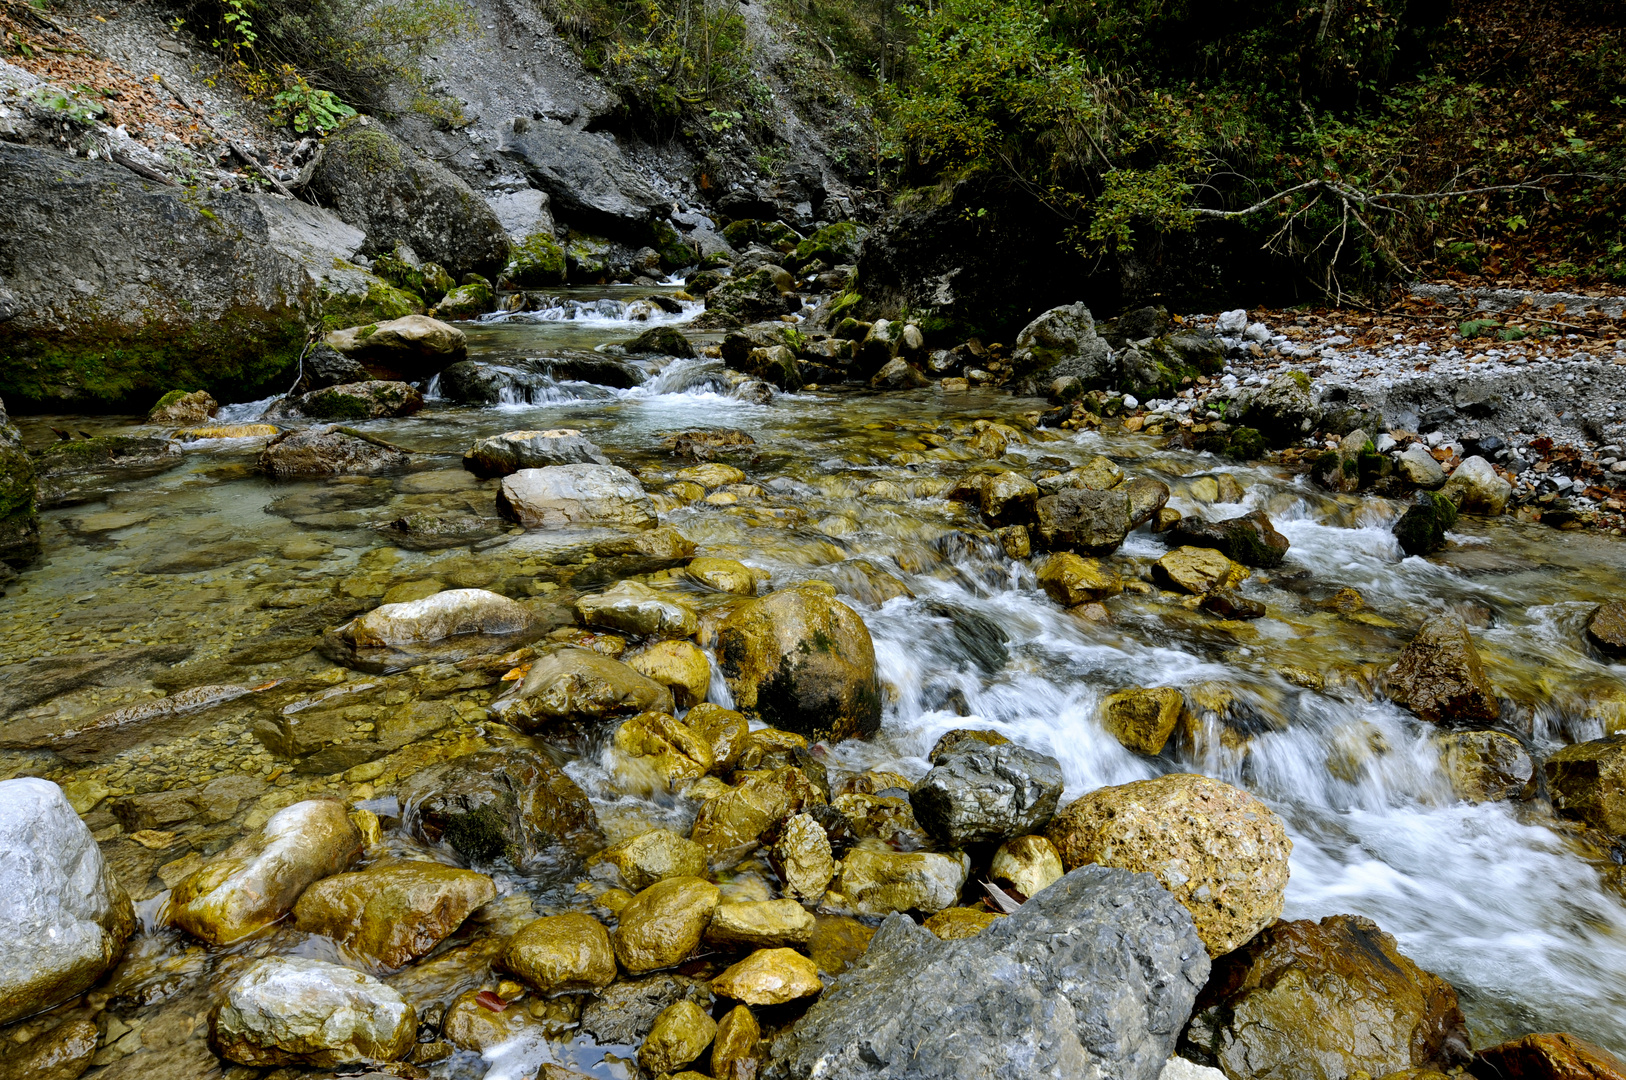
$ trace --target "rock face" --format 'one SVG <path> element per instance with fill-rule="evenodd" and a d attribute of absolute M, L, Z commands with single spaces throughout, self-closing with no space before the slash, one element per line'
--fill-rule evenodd
<path fill-rule="evenodd" d="M 1180 1045 L 1183 1055 L 1218 1066 L 1230 1077 L 1301 1077 L 1310 1080 L 1340 1080 L 1360 1070 L 1378 1078 L 1403 1069 L 1430 1067 L 1442 1070 L 1467 1060 L 1470 1041 L 1455 992 L 1446 981 L 1417 967 L 1375 923 L 1357 916 L 1337 915 L 1319 921 L 1278 922 L 1242 948 L 1218 960 Z"/>
<path fill-rule="evenodd" d="M 410 462 L 409 454 L 400 449 L 363 438 L 334 425 L 325 425 L 294 432 L 287 432 L 274 438 L 259 455 L 259 465 L 267 474 L 277 478 L 288 478 L 333 475 L 372 475 L 405 470 Z"/>
<path fill-rule="evenodd" d="M 1018 335 L 1011 357 L 1013 374 L 1035 386 L 1047 385 L 1057 379 L 1066 377 L 1077 378 L 1085 391 L 1110 385 L 1116 373 L 1116 367 L 1110 347 L 1097 333 L 1091 312 L 1082 302 L 1049 309 L 1029 323 Z"/>
<path fill-rule="evenodd" d="M 469 633 L 500 634 L 516 633 L 531 627 L 532 619 L 528 610 L 509 598 L 481 589 L 445 590 L 419 600 L 382 605 L 346 624 L 339 631 L 359 648 L 396 646 L 436 641 Z"/>
<path fill-rule="evenodd" d="M 1014 744 L 991 746 L 969 739 L 939 756 L 934 768 L 911 789 L 910 800 L 916 821 L 943 847 L 956 848 L 975 843 L 995 842 L 1042 829 L 1053 816 L 1065 783 L 1057 760 Z"/>
<path fill-rule="evenodd" d="M 9 240 L 1 273 L 15 301 L 0 327 L 0 352 L 8 361 L 0 372 L 0 394 L 13 402 L 54 406 L 143 407 L 174 386 L 206 388 L 223 400 L 246 400 L 286 386 L 314 315 L 315 292 L 303 267 L 274 244 L 275 200 L 211 191 L 194 191 L 143 181 L 114 162 L 67 158 L 60 153 L 6 142 L 0 148 L 0 234 Z"/>
<path fill-rule="evenodd" d="M 1249 566 L 1273 568 L 1281 564 L 1290 545 L 1286 537 L 1277 531 L 1263 511 L 1256 510 L 1239 517 L 1213 522 L 1192 518 L 1184 518 L 1165 534 L 1165 540 L 1171 547 L 1188 546 L 1217 549 L 1233 561 Z"/>
<path fill-rule="evenodd" d="M 365 253 L 386 254 L 405 243 L 422 258 L 438 263 L 458 278 L 470 272 L 494 277 L 508 261 L 508 235 L 494 212 L 467 184 L 439 163 L 421 158 L 368 117 L 357 117 L 343 123 L 324 139 L 324 153 L 309 185 L 320 203 L 366 234 Z"/>
<path fill-rule="evenodd" d="M 487 875 L 424 861 L 398 861 L 371 864 L 363 872 L 339 874 L 316 883 L 305 890 L 294 907 L 295 925 L 301 930 L 325 935 L 394 969 L 422 956 L 457 929 L 473 910 L 495 898 L 495 886 Z"/>
<path fill-rule="evenodd" d="M 1292 844 L 1280 819 L 1253 795 L 1219 781 L 1191 774 L 1175 774 L 1096 790 L 1068 805 L 1055 819 L 1047 833 L 1068 869 L 1089 863 L 1151 873 L 1190 911 L 1208 954 L 1217 957 L 1236 949 L 1281 915 Z"/>
<path fill-rule="evenodd" d="M 44 1009 L 82 993 L 118 960 L 135 925 L 135 914 L 128 896 L 109 870 L 92 835 L 56 784 L 33 777 L 0 782 L 0 911 L 0 930 L 6 943 L 0 950 L 0 1025 Z"/>
<path fill-rule="evenodd" d="M 1433 723 L 1483 723 L 1497 720 L 1501 709 L 1464 621 L 1455 616 L 1442 615 L 1427 619 L 1386 675 L 1389 699 Z"/>
<path fill-rule="evenodd" d="M 1606 655 L 1612 657 L 1626 656 L 1626 601 L 1609 601 L 1598 606 L 1587 619 L 1585 630 L 1587 641 Z"/>
<path fill-rule="evenodd" d="M 596 816 L 583 791 L 545 756 L 526 749 L 514 747 L 469 754 L 412 775 L 399 794 L 405 823 L 414 834 L 431 843 L 443 842 L 473 863 L 489 863 L 500 857 L 521 868 L 538 858 L 563 853 L 582 856 L 602 845 Z"/>
<path fill-rule="evenodd" d="M 169 918 L 174 925 L 216 946 L 233 942 L 285 916 L 311 883 L 345 870 L 362 851 L 363 839 L 340 802 L 318 798 L 293 804 L 274 814 L 256 834 L 248 835 L 175 886 L 170 897 Z"/>
<path fill-rule="evenodd" d="M 1097 1080 L 1157 1080 L 1210 967 L 1187 912 L 1147 876 L 1089 866 L 1064 877 L 1010 915 L 969 938 L 945 942 L 903 916 L 888 917 L 864 954 L 776 1045 L 777 1076 L 795 1080 L 829 1077 L 928 1080 L 1022 1080 L 1050 1076 Z"/>
<path fill-rule="evenodd" d="M 1626 837 L 1626 734 L 1617 734 L 1606 738 L 1565 747 L 1548 757 L 1543 767 L 1554 809 L 1562 816 L 1584 822 L 1612 836 Z"/>
<path fill-rule="evenodd" d="M 370 976 L 336 964 L 296 957 L 274 957 L 257 961 L 230 988 L 211 1018 L 210 1040 L 217 1053 L 231 1062 L 260 1067 L 294 1065 L 329 1066 L 401 1059 L 415 1042 L 417 1015 L 399 993 Z"/>
<path fill-rule="evenodd" d="M 572 128 L 551 120 L 534 120 L 526 118 L 505 125 L 500 133 L 499 152 L 518 163 L 534 186 L 548 194 L 556 213 L 587 228 L 630 241 L 645 242 L 656 209 L 667 204 L 623 157 L 614 142 L 606 136 Z"/>
<path fill-rule="evenodd" d="M 565 721 L 594 721 L 652 711 L 671 714 L 675 704 L 670 690 L 627 665 L 586 649 L 566 648 L 538 656 L 512 696 L 499 703 L 501 710 L 523 728 L 542 727 Z"/>
<path fill-rule="evenodd" d="M 551 429 L 542 431 L 530 430 L 517 430 L 481 439 L 463 455 L 464 468 L 480 477 L 501 477 L 523 470 L 558 465 L 581 464 L 611 465 L 610 461 L 597 446 L 575 429 Z"/>
<path fill-rule="evenodd" d="M 3 401 L 0 401 L 0 565 L 0 581 L 9 575 L 6 566 L 24 567 L 38 555 L 40 548 L 40 529 L 37 508 L 37 483 L 34 463 L 23 446 L 20 434 L 7 415 Z"/>
<path fill-rule="evenodd" d="M 1478 456 L 1472 456 L 1460 463 L 1440 490 L 1441 494 L 1455 503 L 1461 513 L 1494 517 L 1503 513 L 1512 492 L 1512 485 L 1497 474 L 1489 462 Z"/>
<path fill-rule="evenodd" d="M 719 627 L 717 660 L 740 710 L 781 729 L 817 738 L 838 739 L 872 734 L 879 727 L 881 704 L 872 639 L 861 618 L 850 608 L 815 587 L 800 587 L 778 591 L 739 605 Z"/>
<path fill-rule="evenodd" d="M 1479 1051 L 1470 1067 L 1472 1075 L 1498 1078 L 1502 1080 L 1626 1080 L 1626 1064 L 1608 1052 L 1572 1035 L 1562 1033 L 1544 1034 L 1530 1035 Z"/>
<path fill-rule="evenodd" d="M 636 478 L 623 469 L 612 465 L 578 464 L 520 470 L 504 478 L 497 502 L 499 511 L 528 528 L 556 528 L 600 525 L 626 529 L 653 529 L 658 523 L 655 506 Z"/>
<path fill-rule="evenodd" d="M 1099 555 L 1109 554 L 1121 546 L 1130 527 L 1130 502 L 1128 494 L 1121 490 L 1102 491 L 1074 488 L 1063 490 L 1038 500 L 1036 506 L 1035 546 L 1042 550 L 1071 551 Z"/>

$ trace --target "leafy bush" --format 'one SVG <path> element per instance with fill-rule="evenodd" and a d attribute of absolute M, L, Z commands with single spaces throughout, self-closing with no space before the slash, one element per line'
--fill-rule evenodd
<path fill-rule="evenodd" d="M 356 111 L 329 91 L 313 89 L 304 78 L 289 69 L 292 85 L 274 96 L 270 115 L 273 122 L 291 127 L 296 133 L 305 134 L 311 131 L 324 135 L 346 118 L 356 115 Z"/>

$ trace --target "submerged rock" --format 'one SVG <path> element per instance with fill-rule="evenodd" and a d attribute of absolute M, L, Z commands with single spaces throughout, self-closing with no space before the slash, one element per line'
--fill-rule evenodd
<path fill-rule="evenodd" d="M 0 584 L 10 575 L 9 567 L 21 568 L 31 562 L 39 553 L 38 485 L 34 463 L 24 448 L 19 430 L 10 422 L 4 403 L 0 400 Z"/>
<path fill-rule="evenodd" d="M 717 660 L 740 710 L 784 730 L 831 740 L 869 735 L 879 727 L 881 704 L 872 639 L 860 616 L 821 589 L 805 586 L 778 591 L 737 606 L 718 629 Z"/>
<path fill-rule="evenodd" d="M 519 470 L 503 479 L 497 502 L 499 511 L 528 528 L 556 528 L 597 525 L 629 529 L 653 529 L 658 523 L 655 506 L 638 480 L 625 470 L 612 465 L 578 464 Z"/>
<path fill-rule="evenodd" d="M 1441 764 L 1457 795 L 1464 800 L 1475 803 L 1501 800 L 1517 796 L 1531 780 L 1534 770 L 1532 759 L 1517 739 L 1505 733 L 1492 731 L 1446 732 L 1435 737 L 1440 751 Z"/>
<path fill-rule="evenodd" d="M 795 1080 L 825 1077 L 930 1080 L 1025 1080 L 1040 1076 L 1093 1077 L 1116 1080 L 1156 1080 L 1210 967 L 1186 911 L 1146 876 L 1089 866 L 1072 872 L 1010 915 L 969 938 L 945 942 L 904 916 L 888 917 L 861 958 L 774 1045 L 780 1076 Z"/>
<path fill-rule="evenodd" d="M 1626 1080 L 1626 1064 L 1605 1050 L 1567 1033 L 1530 1034 L 1477 1052 L 1470 1069 L 1474 1075 L 1493 1077 L 1503 1080 Z"/>
<path fill-rule="evenodd" d="M 318 960 L 287 956 L 257 960 L 228 990 L 210 1020 L 210 1042 L 218 1054 L 231 1062 L 258 1067 L 301 1065 L 322 1067 L 399 1060 L 414 1046 L 417 1024 L 416 1012 L 395 990 L 359 971 Z"/>
<path fill-rule="evenodd" d="M 1038 569 L 1036 576 L 1041 587 L 1052 599 L 1066 607 L 1101 601 L 1122 592 L 1123 585 L 1121 577 L 1101 564 L 1098 560 L 1085 558 L 1068 552 L 1060 552 L 1050 556 Z"/>
<path fill-rule="evenodd" d="M 1055 759 L 1014 744 L 991 746 L 969 739 L 938 756 L 935 767 L 915 785 L 909 796 L 915 819 L 942 847 L 957 848 L 975 843 L 996 842 L 1014 835 L 1036 832 L 1044 827 L 1053 815 L 1064 786 L 1060 765 Z"/>
<path fill-rule="evenodd" d="M 86 991 L 118 960 L 137 922 L 130 898 L 109 869 L 91 833 L 56 783 L 29 777 L 0 782 L 0 885 L 6 899 L 0 905 L 0 931 L 4 936 L 0 952 L 0 1025 L 43 1010 Z"/>
<path fill-rule="evenodd" d="M 1500 716 L 1500 706 L 1465 623 L 1454 615 L 1439 615 L 1426 620 L 1393 666 L 1387 671 L 1386 682 L 1389 699 L 1432 723 L 1482 723 L 1494 721 Z"/>
<path fill-rule="evenodd" d="M 581 597 L 575 604 L 583 625 L 641 636 L 689 637 L 699 629 L 698 618 L 693 608 L 673 593 L 658 591 L 639 582 L 626 580 L 603 592 Z"/>
<path fill-rule="evenodd" d="M 1626 734 L 1616 734 L 1605 738 L 1564 747 L 1549 756 L 1542 765 L 1554 808 L 1560 816 L 1583 822 L 1613 837 L 1626 837 Z"/>
<path fill-rule="evenodd" d="M 300 431 L 284 432 L 273 439 L 259 455 L 259 467 L 274 478 L 287 478 L 332 475 L 369 475 L 406 470 L 411 460 L 407 451 L 382 440 L 362 435 L 334 425 L 324 425 Z"/>
<path fill-rule="evenodd" d="M 294 907 L 295 925 L 302 931 L 325 935 L 389 967 L 398 968 L 430 951 L 458 928 L 472 911 L 496 897 L 494 882 L 484 874 L 420 860 L 373 863 L 361 872 L 339 874 L 315 883 L 305 890 Z"/>
<path fill-rule="evenodd" d="M 573 464 L 612 464 L 600 448 L 574 429 L 551 429 L 547 430 L 518 430 L 480 439 L 463 456 L 463 468 L 483 478 L 507 476 L 521 470 Z"/>
<path fill-rule="evenodd" d="M 1068 869 L 1091 863 L 1151 873 L 1190 911 L 1208 955 L 1217 957 L 1236 949 L 1281 915 L 1292 847 L 1281 820 L 1255 796 L 1222 782 L 1193 774 L 1172 774 L 1148 780 L 1101 788 L 1067 805 L 1046 831 Z"/>
<path fill-rule="evenodd" d="M 1423 970 L 1398 951 L 1395 940 L 1367 918 L 1337 914 L 1319 921 L 1278 922 L 1236 951 L 1217 960 L 1181 1042 L 1182 1054 L 1219 1066 L 1230 1077 L 1294 1076 L 1312 1080 L 1342 1080 L 1360 1070 L 1378 1078 L 1408 1068 L 1446 1069 L 1467 1060 L 1470 1043 L 1455 991 L 1443 979 Z"/>
<path fill-rule="evenodd" d="M 297 802 L 275 813 L 258 832 L 245 837 L 173 887 L 168 908 L 170 922 L 191 934 L 215 945 L 229 944 L 287 915 L 306 888 L 316 881 L 345 870 L 360 855 L 364 842 L 342 803 L 327 798 Z"/>
<path fill-rule="evenodd" d="M 521 869 L 538 858 L 568 855 L 583 857 L 603 844 L 595 812 L 583 791 L 544 755 L 523 748 L 511 747 L 473 753 L 416 773 L 403 786 L 399 796 L 407 829 L 428 843 L 444 843 L 473 864 L 488 864 L 502 857 Z"/>

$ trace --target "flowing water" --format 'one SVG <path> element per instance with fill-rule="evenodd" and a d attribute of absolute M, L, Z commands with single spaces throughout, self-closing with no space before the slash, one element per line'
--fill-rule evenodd
<path fill-rule="evenodd" d="M 1600 734 L 1623 695 L 1617 675 L 1578 646 L 1587 605 L 1618 591 L 1626 545 L 1590 534 L 1464 518 L 1455 548 L 1431 560 L 1403 558 L 1388 531 L 1395 504 L 1328 495 L 1274 469 L 1241 467 L 1134 435 L 1035 430 L 1040 402 L 975 392 L 765 394 L 711 360 L 639 360 L 646 382 L 623 390 L 565 378 L 502 405 L 471 409 L 435 399 L 416 417 L 365 424 L 367 430 L 417 451 L 418 471 L 395 477 L 272 484 L 252 469 L 258 441 L 192 443 L 181 466 L 45 516 L 47 554 L 0 603 L 6 735 L 60 729 L 200 683 L 287 684 L 258 692 L 278 707 L 290 688 L 351 687 L 358 701 L 394 704 L 423 694 L 455 702 L 455 724 L 387 758 L 372 781 L 306 775 L 267 754 L 253 738 L 254 697 L 62 758 L 30 750 L 0 751 L 0 775 L 42 774 L 68 784 L 122 876 L 133 880 L 149 925 L 159 916 L 166 867 L 222 849 L 269 808 L 316 793 L 360 801 L 393 822 L 392 777 L 478 745 L 515 740 L 485 710 L 494 689 L 457 690 L 458 668 L 440 663 L 381 677 L 337 670 L 310 645 L 340 617 L 413 580 L 568 602 L 590 537 L 499 530 L 463 546 L 415 550 L 375 526 L 422 508 L 490 516 L 495 485 L 460 472 L 459 455 L 475 438 L 518 428 L 577 427 L 658 493 L 686 463 L 661 448 L 667 435 L 697 429 L 743 429 L 757 445 L 742 466 L 762 493 L 725 506 L 662 497 L 662 516 L 702 549 L 766 571 L 775 587 L 814 577 L 832 581 L 871 628 L 886 692 L 882 736 L 829 749 L 833 769 L 887 768 L 917 777 L 937 736 L 955 727 L 987 727 L 1061 760 L 1069 799 L 1099 787 L 1176 771 L 1202 771 L 1250 789 L 1282 814 L 1294 842 L 1286 918 L 1358 912 L 1398 937 L 1403 951 L 1457 986 L 1478 1045 L 1534 1030 L 1567 1030 L 1626 1053 L 1626 910 L 1609 857 L 1533 802 L 1469 804 L 1454 799 L 1427 726 L 1371 693 L 1375 680 L 1426 615 L 1448 608 L 1469 618 L 1493 679 L 1512 704 L 1503 724 L 1539 753 Z M 1247 585 L 1270 615 L 1250 624 L 1219 622 L 1151 589 L 1112 600 L 1110 621 L 1085 621 L 1048 602 L 1026 565 L 1006 559 L 973 510 L 943 496 L 1003 435 L 1006 467 L 1065 467 L 1101 454 L 1172 485 L 1175 509 L 1220 518 L 1263 507 L 1293 543 L 1284 565 Z M 644 326 L 578 295 L 568 305 L 469 325 L 472 358 L 507 364 L 624 339 Z M 1095 713 L 1104 694 L 1128 686 L 1174 685 L 1216 705 L 1247 738 L 1222 737 L 1217 721 L 1153 760 L 1130 753 L 1101 728 Z M 260 779 L 267 792 L 218 823 L 181 822 L 152 850 L 129 838 L 107 809 L 119 797 L 239 775 Z M 192 987 L 145 1009 L 193 1009 L 234 955 L 333 950 L 288 929 L 217 956 L 151 924 L 126 961 L 127 984 L 167 973 Z M 695 809 L 686 799 L 624 792 L 591 749 L 568 767 L 592 796 L 612 840 L 655 822 L 684 827 Z M 606 1076 L 626 1074 L 613 1053 L 569 1040 L 435 1066 L 438 1075 L 530 1076 L 545 1053 Z M 567 883 L 508 880 L 513 912 L 589 903 Z M 49 426 L 129 433 L 120 418 L 36 417 L 20 421 L 32 446 L 50 440 Z M 1229 471 L 1246 489 L 1241 504 L 1199 503 L 1193 480 Z M 1134 580 L 1165 547 L 1143 529 L 1112 560 Z M 1360 590 L 1367 608 L 1348 615 L 1316 603 L 1344 586 Z M 97 654 L 128 660 L 74 677 Z"/>

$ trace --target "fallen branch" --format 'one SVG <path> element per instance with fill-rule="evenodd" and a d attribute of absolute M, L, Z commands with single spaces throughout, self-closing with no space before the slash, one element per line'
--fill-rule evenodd
<path fill-rule="evenodd" d="M 146 179 L 169 186 L 177 186 L 175 181 L 170 177 L 156 170 L 137 162 L 121 151 L 113 150 L 108 154 L 111 160 L 138 175 Z"/>
<path fill-rule="evenodd" d="M 160 75 L 158 82 L 185 108 L 195 116 L 217 137 L 225 141 L 232 152 L 246 164 L 266 177 L 277 192 L 290 199 L 295 199 L 294 194 L 265 166 L 234 140 L 217 129 L 204 113 L 195 107 Z"/>

